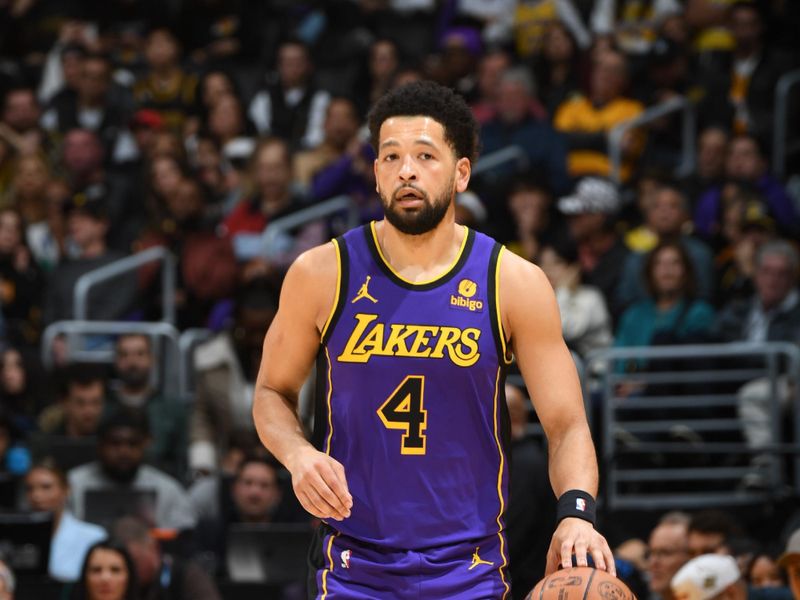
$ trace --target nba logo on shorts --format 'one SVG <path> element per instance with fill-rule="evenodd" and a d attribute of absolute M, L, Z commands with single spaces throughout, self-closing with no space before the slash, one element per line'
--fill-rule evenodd
<path fill-rule="evenodd" d="M 348 549 L 341 552 L 341 566 L 346 569 L 349 569 L 350 566 L 351 550 Z"/>
<path fill-rule="evenodd" d="M 576 501 L 576 508 L 578 511 L 582 511 L 582 512 L 586 510 L 586 503 L 585 499 L 581 498 L 577 498 Z"/>

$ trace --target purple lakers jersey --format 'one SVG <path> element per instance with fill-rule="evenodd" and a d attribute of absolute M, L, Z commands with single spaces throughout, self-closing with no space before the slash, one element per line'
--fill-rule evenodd
<path fill-rule="evenodd" d="M 508 420 L 503 391 L 506 351 L 497 298 L 498 268 L 502 247 L 486 236 L 467 229 L 456 262 L 436 280 L 412 284 L 397 274 L 383 257 L 372 224 L 351 231 L 334 241 L 339 259 L 339 279 L 335 304 L 323 332 L 318 372 L 318 397 L 315 428 L 315 445 L 343 464 L 353 502 L 350 518 L 330 524 L 342 534 L 383 547 L 413 550 L 458 543 L 497 535 L 504 544 L 504 512 L 507 498 L 508 468 L 507 452 Z"/>

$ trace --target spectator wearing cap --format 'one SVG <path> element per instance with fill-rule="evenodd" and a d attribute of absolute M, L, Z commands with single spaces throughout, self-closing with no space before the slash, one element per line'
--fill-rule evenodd
<path fill-rule="evenodd" d="M 568 172 L 573 177 L 581 177 L 589 175 L 611 176 L 611 165 L 608 155 L 607 135 L 615 126 L 639 115 L 644 109 L 642 104 L 625 96 L 629 80 L 627 60 L 620 51 L 608 50 L 597 54 L 591 72 L 590 96 L 576 95 L 562 103 L 556 112 L 553 123 L 555 128 L 566 135 L 569 150 L 568 161 Z M 621 179 L 626 182 L 632 175 L 643 146 L 641 137 L 636 131 L 629 131 L 622 141 L 622 151 L 623 159 L 620 170 Z"/>
<path fill-rule="evenodd" d="M 800 600 L 800 528 L 792 533 L 788 540 L 784 553 L 779 557 L 778 564 L 787 571 L 789 584 L 794 600 Z"/>
<path fill-rule="evenodd" d="M 734 137 L 729 143 L 725 162 L 725 181 L 749 183 L 757 189 L 765 201 L 765 209 L 775 221 L 781 234 L 790 237 L 797 235 L 800 230 L 800 218 L 791 198 L 782 184 L 769 174 L 767 158 L 760 140 L 752 135 L 741 134 Z M 718 185 L 708 190 L 699 200 L 694 213 L 694 222 L 698 234 L 710 240 L 720 232 L 723 206 L 723 185 Z"/>
<path fill-rule="evenodd" d="M 313 66 L 308 47 L 299 40 L 288 40 L 281 44 L 278 50 L 276 72 L 268 75 L 266 83 L 254 96 L 249 106 L 247 113 L 260 135 L 272 135 L 284 139 L 292 150 L 316 147 L 324 139 L 323 126 L 327 107 L 331 96 L 325 91 L 317 89 L 312 82 L 312 72 Z"/>
<path fill-rule="evenodd" d="M 640 247 L 641 251 L 631 253 L 627 258 L 617 292 L 617 303 L 623 307 L 647 297 L 642 270 L 647 252 L 652 250 L 660 241 L 676 240 L 684 247 L 691 261 L 695 282 L 695 297 L 709 301 L 713 298 L 714 284 L 714 271 L 712 254 L 707 245 L 687 233 L 687 225 L 690 225 L 689 200 L 683 192 L 676 184 L 669 182 L 662 182 L 652 195 L 651 201 L 646 205 L 644 226 L 651 234 L 651 243 Z"/>
<path fill-rule="evenodd" d="M 579 181 L 572 195 L 560 198 L 557 204 L 558 210 L 566 216 L 569 231 L 578 246 L 578 258 L 584 283 L 596 287 L 601 291 L 614 318 L 620 317 L 621 309 L 615 304 L 616 294 L 625 261 L 629 251 L 616 232 L 614 218 L 620 207 L 619 193 L 615 185 L 605 179 L 589 177 Z"/>
<path fill-rule="evenodd" d="M 76 283 L 82 275 L 124 257 L 123 253 L 107 248 L 106 240 L 109 224 L 104 200 L 80 192 L 68 199 L 63 208 L 67 218 L 67 225 L 72 256 L 60 263 L 50 275 L 45 294 L 43 321 L 48 324 L 58 320 L 74 318 L 73 294 Z M 135 276 L 127 273 L 96 286 L 89 297 L 88 314 L 92 319 L 119 320 L 129 313 L 137 298 L 137 284 Z"/>
<path fill-rule="evenodd" d="M 501 75 L 496 99 L 495 116 L 481 127 L 482 154 L 485 156 L 509 146 L 518 146 L 524 151 L 528 163 L 527 168 L 529 172 L 539 174 L 556 193 L 564 193 L 569 187 L 569 180 L 565 169 L 567 148 L 564 137 L 558 133 L 544 120 L 536 117 L 531 110 L 535 91 L 533 79 L 527 69 L 520 67 L 512 67 Z M 484 185 L 501 188 L 500 182 L 514 175 L 514 168 L 508 162 L 506 167 L 498 166 L 481 175 Z"/>
<path fill-rule="evenodd" d="M 710 554 L 704 554 L 696 557 L 687 562 L 673 577 L 670 584 L 675 600 L 747 600 L 748 596 L 747 584 L 741 576 L 738 566 L 734 558 L 728 555 Z"/>
<path fill-rule="evenodd" d="M 147 417 L 140 411 L 129 409 L 119 409 L 108 414 L 101 423 L 98 433 L 98 460 L 69 470 L 68 479 L 71 491 L 71 506 L 76 517 L 91 521 L 93 516 L 86 513 L 85 495 L 88 490 L 150 490 L 155 491 L 155 509 L 151 526 L 179 530 L 194 527 L 196 518 L 185 491 L 178 481 L 156 468 L 143 463 L 150 436 Z"/>
<path fill-rule="evenodd" d="M 151 109 L 139 109 L 133 115 L 129 124 L 130 129 L 134 138 L 140 157 L 149 160 L 153 155 L 153 148 L 156 138 L 157 132 L 163 131 L 165 127 L 164 120 L 159 112 Z"/>

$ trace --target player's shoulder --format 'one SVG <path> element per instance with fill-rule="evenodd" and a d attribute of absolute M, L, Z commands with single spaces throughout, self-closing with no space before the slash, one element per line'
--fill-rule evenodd
<path fill-rule="evenodd" d="M 288 286 L 295 293 L 301 290 L 313 295 L 317 291 L 325 288 L 327 283 L 335 284 L 339 271 L 338 254 L 334 241 L 330 241 L 305 251 L 297 257 L 288 270 L 284 283 L 284 287 Z"/>
<path fill-rule="evenodd" d="M 539 267 L 519 255 L 504 248 L 501 255 L 500 268 L 500 283 L 501 289 L 508 287 L 512 288 L 530 286 L 549 285 L 545 275 Z"/>
<path fill-rule="evenodd" d="M 298 256 L 290 267 L 290 272 L 294 271 L 297 275 L 314 277 L 323 276 L 328 273 L 336 274 L 338 267 L 338 252 L 336 246 L 336 241 L 332 240 L 323 244 L 314 247 L 305 251 Z"/>

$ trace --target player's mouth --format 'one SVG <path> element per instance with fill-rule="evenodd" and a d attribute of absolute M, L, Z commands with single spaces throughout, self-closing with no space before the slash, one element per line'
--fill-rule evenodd
<path fill-rule="evenodd" d="M 405 187 L 398 190 L 397 191 L 394 196 L 395 200 L 400 206 L 407 207 L 415 207 L 424 204 L 425 199 L 425 195 L 415 188 L 409 187 Z"/>

